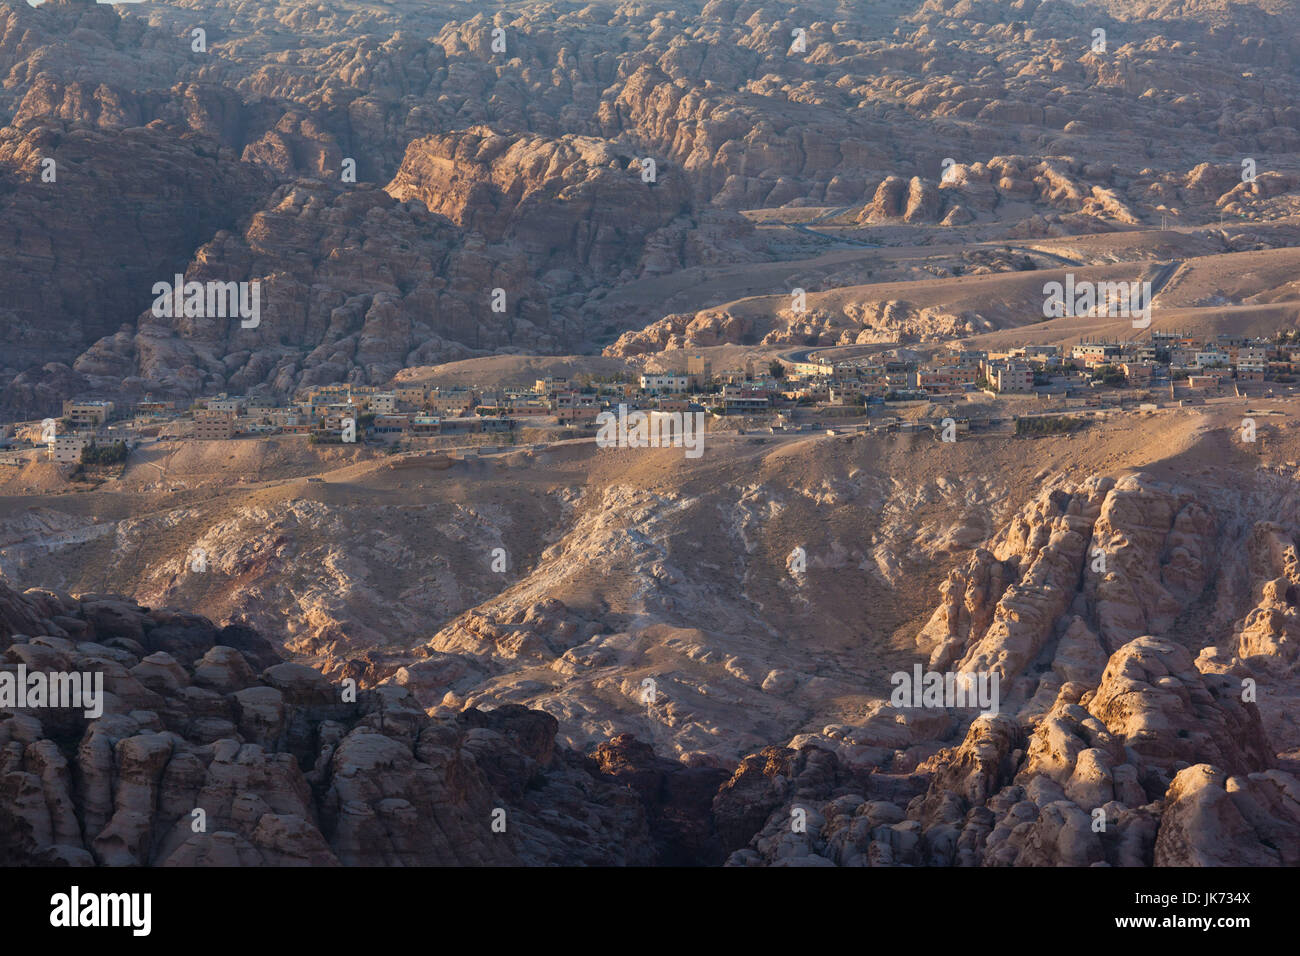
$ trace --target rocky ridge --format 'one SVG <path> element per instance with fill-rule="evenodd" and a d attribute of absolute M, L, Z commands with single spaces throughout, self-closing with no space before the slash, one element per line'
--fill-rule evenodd
<path fill-rule="evenodd" d="M 259 384 L 277 392 L 327 379 L 380 383 L 405 361 L 428 363 L 511 350 L 591 351 L 664 318 L 655 297 L 611 298 L 622 286 L 687 268 L 788 257 L 788 237 L 758 236 L 735 210 L 820 205 L 843 211 L 842 234 L 890 230 L 992 230 L 999 239 L 1075 235 L 1161 222 L 1271 221 L 1297 213 L 1296 47 L 1284 26 L 1296 5 L 1146 4 L 1143 17 L 1100 1 L 1080 7 L 1055 2 L 782 4 L 697 0 L 664 13 L 601 3 L 573 9 L 540 0 L 488 14 L 450 3 L 351 4 L 332 12 L 300 4 L 265 8 L 240 0 L 113 5 L 56 0 L 0 8 L 0 210 L 22 226 L 0 318 L 14 347 L 4 358 L 2 407 L 28 418 L 50 414 L 58 395 L 120 385 L 180 396 Z M 179 271 L 194 279 L 261 280 L 273 298 L 261 332 L 156 320 L 147 312 L 152 284 Z M 978 318 L 910 308 L 896 295 L 863 313 L 881 334 L 982 331 Z M 684 346 L 716 342 L 833 340 L 818 318 L 774 330 L 725 319 Z M 358 246 L 402 264 L 395 273 L 359 269 L 350 259 Z M 704 282 L 669 319 L 716 305 Z M 625 172 L 640 159 L 655 159 L 660 174 L 654 189 Z M 326 229 L 290 202 L 307 192 L 333 225 Z M 62 351 L 44 355 L 35 331 L 49 320 Z M 44 158 L 60 165 L 58 184 L 40 181 Z M 489 309 L 492 288 L 508 290 L 506 313 Z M 1092 28 L 1107 30 L 1107 51 L 1092 52 Z M 407 237 L 395 247 L 374 233 L 378 225 Z M 380 187 L 404 201 L 375 208 Z M 677 333 L 657 331 L 627 355 Z M 310 258 L 285 255 L 297 243 L 315 250 Z M 1247 182 L 1242 157 L 1259 167 Z"/>

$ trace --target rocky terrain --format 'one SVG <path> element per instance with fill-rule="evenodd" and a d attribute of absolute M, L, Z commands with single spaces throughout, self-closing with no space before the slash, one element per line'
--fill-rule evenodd
<path fill-rule="evenodd" d="M 334 378 L 381 384 L 403 367 L 492 354 L 598 351 L 627 356 L 717 344 L 866 342 L 974 333 L 1024 324 L 1037 310 L 1017 286 L 987 286 L 977 304 L 923 302 L 893 282 L 1060 267 L 1061 256 L 1022 244 L 1069 236 L 1115 237 L 1150 227 L 1202 230 L 1205 255 L 1296 244 L 1259 226 L 1290 222 L 1300 208 L 1296 3 L 1133 5 L 1022 0 L 783 4 L 694 0 L 665 11 L 609 2 L 580 6 L 534 0 L 483 13 L 454 2 L 347 3 L 334 8 L 200 0 L 103 5 L 86 0 L 14 1 L 0 8 L 0 202 L 3 217 L 0 325 L 10 346 L 0 361 L 0 411 L 41 418 L 69 391 L 192 395 L 260 388 L 276 393 Z M 265 320 L 254 330 L 218 317 L 171 319 L 150 314 L 153 282 L 187 279 L 260 282 Z M 744 295 L 784 296 L 797 282 L 814 292 L 853 286 L 849 299 L 790 316 L 777 301 L 733 308 L 721 276 L 742 271 Z M 827 249 L 859 250 L 854 279 L 818 283 L 805 263 Z M 895 270 L 867 248 L 929 248 L 938 243 L 968 247 L 937 261 Z M 1101 267 L 1152 257 L 1104 244 L 1072 264 Z"/>
<path fill-rule="evenodd" d="M 98 720 L 38 709 L 6 710 L 3 823 L 13 862 L 534 863 L 801 865 L 1293 865 L 1300 825 L 1300 724 L 1296 724 L 1300 515 L 1299 438 L 1286 422 L 1264 424 L 1266 456 L 1236 444 L 1230 415 L 1205 408 L 1094 426 L 1079 435 L 1031 440 L 990 438 L 950 447 L 929 439 L 809 439 L 800 446 L 719 444 L 699 464 L 582 447 L 437 470 L 362 461 L 333 470 L 319 487 L 272 475 L 220 492 L 190 464 L 168 466 L 193 491 L 152 514 L 123 491 L 5 500 L 0 566 L 25 593 L 4 591 L 5 668 L 104 671 L 109 702 Z M 996 714 L 962 703 L 907 707 L 891 699 L 895 675 L 917 669 L 999 677 Z M 487 567 L 490 549 L 506 546 L 511 562 L 504 581 Z M 208 834 L 191 830 L 193 808 L 206 810 Z M 187 566 L 197 546 L 211 564 L 200 574 Z M 510 820 L 504 835 L 490 829 L 496 807 Z M 792 548 L 805 548 L 807 566 L 791 571 Z M 474 506 L 456 505 L 473 483 Z M 111 583 L 135 597 L 105 596 Z"/>
<path fill-rule="evenodd" d="M 78 713 L 10 713 L 0 722 L 3 750 L 0 863 L 6 865 L 317 866 L 362 865 L 651 864 L 665 854 L 707 851 L 708 822 L 683 820 L 602 774 L 597 761 L 554 746 L 555 719 L 523 708 L 466 711 L 453 720 L 431 720 L 397 685 L 350 696 L 310 668 L 283 661 L 257 632 L 173 611 L 146 610 L 119 598 L 85 595 L 74 601 L 50 592 L 16 593 L 0 585 L 0 632 L 7 660 L 30 668 L 103 673 L 107 703 L 102 717 L 88 722 Z M 624 759 L 623 773 L 655 773 L 653 762 L 635 753 Z M 673 766 L 674 780 L 698 775 Z M 619 759 L 614 744 L 602 761 Z"/>
<path fill-rule="evenodd" d="M 0 865 L 445 865 L 1296 866 L 1300 849 L 1300 401 L 1268 396 L 1094 417 L 1076 433 L 1029 438 L 996 432 L 941 444 L 928 433 L 709 435 L 706 456 L 556 443 L 484 458 L 400 457 L 286 437 L 141 444 L 112 480 L 79 482 L 48 460 L 0 468 L 0 683 L 20 670 L 103 674 L 103 714 L 0 702 Z M 43 419 L 69 397 L 193 399 L 222 392 L 279 399 L 318 384 L 477 383 L 682 367 L 685 350 L 709 349 L 717 369 L 829 345 L 900 357 L 959 341 L 977 346 L 1135 334 L 1127 321 L 1043 317 L 1046 281 L 1152 282 L 1156 328 L 1256 334 L 1300 326 L 1300 0 L 871 0 L 687 0 L 664 9 L 628 2 L 337 1 L 156 0 L 127 4 L 6 0 L 0 27 L 0 422 Z M 261 318 L 155 314 L 155 282 L 257 283 Z M 997 682 L 996 706 L 894 699 L 899 680 L 927 672 Z M 1244 415 L 1260 422 L 1258 444 L 1236 440 Z"/>

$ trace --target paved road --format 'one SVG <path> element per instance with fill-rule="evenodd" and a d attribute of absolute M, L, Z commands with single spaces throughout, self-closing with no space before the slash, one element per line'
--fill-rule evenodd
<path fill-rule="evenodd" d="M 883 245 L 836 233 L 829 233 L 813 229 L 810 227 L 842 215 L 853 206 L 842 206 L 833 209 L 807 221 L 793 222 L 772 219 L 763 221 L 762 225 L 777 225 L 796 230 L 816 238 L 835 243 L 845 244 L 868 248 L 887 248 Z M 970 244 L 972 248 L 983 247 L 997 247 L 1026 255 L 1046 257 L 1066 266 L 1086 266 L 1085 262 L 1056 253 L 1027 246 L 991 242 Z"/>
<path fill-rule="evenodd" d="M 1152 281 L 1152 300 L 1159 294 L 1172 278 L 1179 268 L 1184 264 L 1184 260 L 1172 260 L 1171 262 L 1161 266 L 1155 277 Z"/>
<path fill-rule="evenodd" d="M 1003 244 L 1002 248 L 1032 256 L 1037 255 L 1052 259 L 1064 265 L 1078 267 L 1086 267 L 1088 264 L 1076 259 L 1032 247 Z"/>
<path fill-rule="evenodd" d="M 833 353 L 841 353 L 840 358 L 847 358 L 856 355 L 868 355 L 900 348 L 899 342 L 894 341 L 882 343 L 856 344 L 833 346 L 820 346 L 789 350 L 785 352 L 777 353 L 776 358 L 784 363 L 793 364 L 810 361 L 809 356 L 816 354 Z"/>

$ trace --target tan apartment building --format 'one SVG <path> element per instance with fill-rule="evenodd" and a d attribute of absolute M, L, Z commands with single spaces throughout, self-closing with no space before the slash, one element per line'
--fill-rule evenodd
<path fill-rule="evenodd" d="M 505 414 L 510 417 L 544 417 L 552 414 L 551 409 L 545 404 L 530 402 L 518 402 L 505 405 Z"/>
<path fill-rule="evenodd" d="M 405 414 L 380 414 L 375 417 L 371 427 L 372 432 L 377 436 L 386 441 L 396 440 L 408 431 L 412 416 Z"/>
<path fill-rule="evenodd" d="M 59 435 L 49 444 L 49 455 L 51 460 L 57 463 L 67 464 L 80 462 L 82 453 L 87 443 L 86 439 L 77 436 Z"/>
<path fill-rule="evenodd" d="M 589 405 L 559 408 L 556 412 L 556 419 L 559 424 L 570 424 L 578 422 L 596 420 L 601 410 L 598 406 Z"/>
<path fill-rule="evenodd" d="M 399 403 L 417 406 L 422 406 L 428 394 L 426 389 L 422 386 L 397 386 L 392 389 L 392 392 Z"/>
<path fill-rule="evenodd" d="M 193 436 L 196 440 L 225 440 L 233 437 L 236 429 L 235 422 L 235 414 L 229 411 L 206 409 L 197 409 L 194 415 L 194 423 Z"/>
<path fill-rule="evenodd" d="M 63 418 L 69 419 L 73 427 L 92 427 L 106 423 L 111 416 L 114 408 L 114 403 L 107 401 L 87 401 L 65 400 L 62 405 L 63 411 Z"/>
<path fill-rule="evenodd" d="M 556 392 L 567 390 L 569 386 L 567 378 L 549 376 L 544 378 L 535 380 L 533 391 L 537 394 L 549 397 L 553 396 Z"/>
<path fill-rule="evenodd" d="M 1007 363 L 987 366 L 987 376 L 997 392 L 1002 393 L 1026 393 L 1032 391 L 1034 382 L 1033 370 L 1029 366 L 1017 363 Z"/>
<path fill-rule="evenodd" d="M 205 409 L 212 412 L 223 412 L 235 415 L 241 414 L 245 407 L 245 403 L 243 399 L 238 397 L 218 397 L 206 401 L 205 405 Z"/>
<path fill-rule="evenodd" d="M 206 419 L 195 419 L 193 437 L 197 440 L 227 440 L 233 438 L 235 433 L 235 423 L 233 417 L 215 417 Z"/>
<path fill-rule="evenodd" d="M 790 362 L 788 374 L 792 377 L 801 378 L 818 378 L 828 376 L 833 373 L 833 366 L 829 363 L 818 361 Z"/>
<path fill-rule="evenodd" d="M 712 372 L 711 361 L 702 355 L 694 355 L 687 358 L 687 374 L 692 388 L 702 389 L 708 386 L 712 380 Z"/>
<path fill-rule="evenodd" d="M 918 372 L 918 387 L 931 391 L 961 391 L 967 386 L 973 386 L 978 379 L 979 373 L 976 368 L 967 366 L 949 366 L 939 368 L 923 369 Z"/>
<path fill-rule="evenodd" d="M 1144 387 L 1150 384 L 1154 373 L 1154 367 L 1152 363 L 1138 362 L 1134 363 L 1123 363 L 1120 367 L 1130 385 L 1137 387 Z"/>
<path fill-rule="evenodd" d="M 667 411 L 684 412 L 689 410 L 691 403 L 688 399 L 681 398 L 661 397 L 654 401 L 654 407 L 661 411 Z"/>
<path fill-rule="evenodd" d="M 441 417 L 460 417 L 470 414 L 478 403 L 479 397 L 477 393 L 469 390 L 463 391 L 438 393 L 429 395 L 424 404 L 429 411 Z"/>

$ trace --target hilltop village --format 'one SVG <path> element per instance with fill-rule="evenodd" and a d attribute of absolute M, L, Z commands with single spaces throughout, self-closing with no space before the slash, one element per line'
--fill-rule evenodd
<path fill-rule="evenodd" d="M 490 447 L 588 438 L 595 434 L 597 415 L 618 406 L 659 412 L 706 412 L 712 431 L 797 431 L 851 425 L 885 431 L 936 429 L 938 421 L 951 417 L 961 431 L 1009 424 L 1022 433 L 1031 419 L 1051 420 L 1067 413 L 1124 409 L 1150 410 L 1228 396 L 1245 398 L 1292 394 L 1300 377 L 1300 335 L 1284 332 L 1267 339 L 1219 335 L 1210 341 L 1181 333 L 1156 331 L 1143 341 L 1083 341 L 1072 346 L 1024 345 L 997 351 L 969 349 L 959 342 L 922 356 L 899 348 L 862 356 L 852 347 L 815 349 L 744 360 L 744 366 L 715 370 L 706 354 L 686 354 L 684 367 L 668 371 L 537 378 L 530 388 L 489 383 L 443 387 L 397 381 L 386 387 L 339 383 L 304 388 L 286 402 L 272 397 L 220 394 L 186 403 L 154 398 L 122 403 L 107 397 L 69 397 L 63 401 L 61 418 L 6 424 L 0 437 L 0 463 L 19 465 L 40 457 L 71 467 L 123 463 L 133 447 L 146 441 L 224 441 L 290 434 L 312 443 L 381 445 L 392 451 L 447 447 Z"/>

